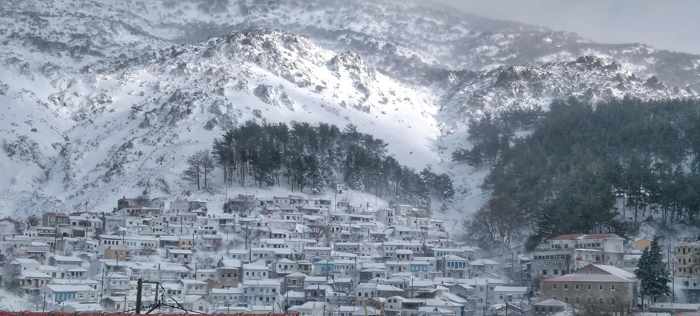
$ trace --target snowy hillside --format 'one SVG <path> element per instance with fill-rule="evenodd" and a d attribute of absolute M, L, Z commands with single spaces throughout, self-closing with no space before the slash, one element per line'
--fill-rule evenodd
<path fill-rule="evenodd" d="M 427 165 L 453 172 L 463 196 L 458 201 L 480 201 L 477 183 L 482 172 L 453 167 L 446 163 L 452 151 L 465 146 L 466 121 L 473 116 L 517 106 L 545 106 L 551 99 L 573 95 L 597 101 L 630 96 L 644 98 L 695 97 L 694 88 L 700 87 L 700 56 L 656 50 L 642 44 L 598 45 L 573 34 L 509 22 L 491 20 L 438 8 L 425 8 L 417 1 L 312 1 L 194 0 L 190 1 L 102 0 L 5 0 L 0 13 L 0 75 L 0 166 L 5 176 L 0 179 L 0 211 L 27 213 L 89 205 L 100 206 L 117 196 L 139 194 L 145 190 L 154 194 L 175 194 L 185 189 L 180 178 L 186 156 L 209 146 L 225 130 L 248 120 L 326 122 L 341 126 L 351 123 L 389 143 L 389 151 L 402 163 L 419 169 Z M 466 202 L 460 207 L 473 209 L 479 202 Z"/>
<path fill-rule="evenodd" d="M 42 90 L 51 91 L 37 101 L 11 85 L 5 95 L 20 104 L 8 106 L 8 112 L 24 107 L 48 108 L 53 115 L 46 118 L 37 115 L 30 121 L 25 117 L 2 114 L 3 121 L 19 128 L 10 130 L 5 141 L 8 151 L 3 168 L 11 172 L 4 189 L 13 192 L 29 191 L 38 186 L 35 194 L 54 196 L 67 201 L 95 201 L 102 197 L 116 196 L 135 184 L 162 193 L 180 192 L 169 186 L 176 185 L 188 154 L 207 147 L 227 129 L 249 120 L 326 122 L 342 126 L 352 123 L 362 131 L 369 132 L 391 143 L 390 152 L 402 158 L 402 162 L 417 167 L 438 161 L 438 156 L 431 151 L 431 141 L 438 137 L 433 95 L 404 85 L 369 68 L 358 55 L 351 53 L 335 53 L 318 47 L 302 36 L 276 32 L 246 32 L 213 39 L 199 45 L 185 45 L 148 53 L 132 59 L 118 59 L 84 69 L 82 73 L 64 84 L 52 82 Z M 72 126 L 49 127 L 60 122 L 75 122 Z"/>
<path fill-rule="evenodd" d="M 620 99 L 629 96 L 645 99 L 692 98 L 698 96 L 694 90 L 668 86 L 656 77 L 642 78 L 632 70 L 609 58 L 601 58 L 593 56 L 582 56 L 573 61 L 498 67 L 492 70 L 464 74 L 454 89 L 446 93 L 441 103 L 440 122 L 444 123 L 442 134 L 445 148 L 452 148 L 460 142 L 467 131 L 469 119 L 488 113 L 494 113 L 513 108 L 546 108 L 553 99 L 575 97 L 593 102 L 602 102 L 614 99 Z"/>

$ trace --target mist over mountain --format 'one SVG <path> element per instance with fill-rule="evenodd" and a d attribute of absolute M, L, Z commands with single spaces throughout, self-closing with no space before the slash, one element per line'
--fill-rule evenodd
<path fill-rule="evenodd" d="M 453 208 L 472 212 L 485 197 L 479 186 L 484 173 L 452 161 L 452 152 L 471 146 L 467 136 L 470 119 L 518 108 L 545 108 L 555 99 L 573 96 L 594 103 L 632 96 L 646 100 L 696 97 L 700 84 L 700 56 L 656 49 L 644 44 L 598 44 L 575 34 L 512 22 L 494 20 L 410 1 L 248 1 L 242 0 L 144 1 L 70 0 L 56 1 L 6 0 L 0 14 L 0 98 L 0 165 L 5 175 L 0 181 L 0 208 L 9 213 L 31 213 L 82 206 L 105 207 L 114 197 L 147 192 L 154 195 L 179 193 L 189 187 L 180 177 L 189 155 L 211 147 L 214 139 L 247 121 L 328 123 L 340 126 L 351 125 L 388 143 L 387 152 L 401 163 L 419 170 L 427 166 L 450 173 L 457 187 Z"/>

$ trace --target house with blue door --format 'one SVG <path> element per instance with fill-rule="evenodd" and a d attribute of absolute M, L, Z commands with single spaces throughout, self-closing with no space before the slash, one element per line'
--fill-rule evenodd
<path fill-rule="evenodd" d="M 430 279 L 433 272 L 433 263 L 429 261 L 425 260 L 413 260 L 409 262 L 409 270 L 414 277 L 426 279 Z"/>
<path fill-rule="evenodd" d="M 47 303 L 59 305 L 66 302 L 89 303 L 93 303 L 97 302 L 96 290 L 88 285 L 79 285 L 57 284 L 48 284 L 43 289 Z"/>
<path fill-rule="evenodd" d="M 447 255 L 443 257 L 442 264 L 443 271 L 445 277 L 460 278 L 464 278 L 466 275 L 466 268 L 467 264 L 465 259 L 461 257 L 454 255 Z"/>
<path fill-rule="evenodd" d="M 332 276 L 337 277 L 354 276 L 356 269 L 356 264 L 354 260 L 340 259 L 331 259 L 327 260 L 321 260 L 313 263 L 313 274 L 320 276 Z"/>

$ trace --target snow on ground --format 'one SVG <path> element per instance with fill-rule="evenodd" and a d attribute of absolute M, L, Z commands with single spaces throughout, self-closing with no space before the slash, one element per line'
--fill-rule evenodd
<path fill-rule="evenodd" d="M 277 196 L 297 195 L 309 198 L 320 198 L 338 201 L 346 201 L 352 205 L 359 208 L 373 210 L 386 208 L 390 205 L 387 201 L 374 195 L 354 190 L 347 189 L 338 194 L 332 189 L 320 194 L 309 194 L 296 191 L 292 191 L 287 188 L 278 186 L 266 188 L 246 187 L 235 186 L 214 194 L 206 193 L 197 193 L 190 196 L 191 199 L 207 201 L 211 205 L 210 210 L 215 214 L 223 211 L 222 207 L 225 201 L 229 198 L 233 198 L 240 194 L 251 194 L 261 199 L 270 198 Z"/>
<path fill-rule="evenodd" d="M 463 164 L 459 164 L 450 162 L 445 164 L 449 166 L 447 169 L 448 174 L 452 177 L 456 194 L 451 207 L 447 212 L 433 212 L 433 217 L 446 220 L 446 230 L 455 238 L 460 238 L 464 233 L 464 221 L 469 217 L 476 213 L 486 201 L 489 195 L 480 188 L 489 170 L 483 169 L 478 170 Z"/>
<path fill-rule="evenodd" d="M 305 37 L 286 33 L 261 31 L 238 33 L 196 45 L 187 45 L 158 52 L 158 58 L 148 58 L 138 62 L 117 61 L 114 68 L 108 63 L 98 71 L 90 71 L 67 82 L 60 77 L 50 81 L 39 75 L 24 77 L 9 69 L 0 69 L 0 79 L 9 83 L 9 91 L 0 101 L 23 91 L 30 95 L 6 102 L 7 111 L 0 116 L 3 126 L 20 126 L 23 131 L 0 129 L 10 142 L 24 134 L 29 134 L 29 146 L 35 135 L 39 142 L 39 155 L 30 160 L 0 155 L 0 166 L 7 170 L 17 170 L 0 184 L 0 198 L 7 210 L 23 208 L 20 213 L 42 212 L 34 200 L 57 200 L 53 207 L 69 210 L 88 201 L 88 207 L 104 207 L 117 197 L 139 195 L 146 191 L 156 194 L 178 194 L 187 188 L 181 185 L 180 176 L 188 156 L 197 151 L 211 148 L 214 139 L 221 136 L 227 128 L 247 121 L 328 123 L 343 127 L 351 123 L 361 131 L 382 139 L 389 145 L 388 149 L 401 163 L 417 169 L 438 164 L 440 159 L 432 144 L 440 135 L 435 116 L 438 110 L 436 97 L 430 91 L 407 86 L 371 68 L 356 54 L 334 52 L 320 47 Z M 32 119 L 45 121 L 37 131 L 29 132 L 31 126 L 23 127 Z"/>
<path fill-rule="evenodd" d="M 0 288 L 0 310 L 5 311 L 24 311 L 33 310 L 35 305 L 34 302 L 30 302 L 30 299 L 26 297 L 21 297 L 14 294 L 3 288 Z"/>

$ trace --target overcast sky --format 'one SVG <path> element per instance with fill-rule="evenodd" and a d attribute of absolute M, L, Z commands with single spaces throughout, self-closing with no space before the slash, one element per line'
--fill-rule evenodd
<path fill-rule="evenodd" d="M 542 25 L 553 29 L 576 32 L 587 38 L 600 42 L 618 43 L 639 42 L 646 43 L 659 48 L 696 53 L 700 53 L 700 0 L 433 0 L 457 7 L 467 12 L 489 17 Z"/>

